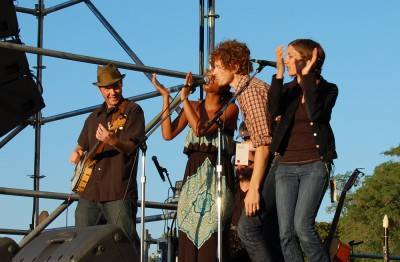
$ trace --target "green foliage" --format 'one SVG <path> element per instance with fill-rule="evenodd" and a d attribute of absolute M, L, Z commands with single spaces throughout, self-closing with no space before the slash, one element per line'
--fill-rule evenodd
<path fill-rule="evenodd" d="M 330 223 L 324 222 L 316 222 L 315 227 L 322 241 L 324 241 L 326 238 L 328 236 L 330 227 Z"/>
<path fill-rule="evenodd" d="M 386 213 L 389 218 L 389 236 L 390 240 L 389 245 L 391 253 L 396 255 L 400 255 L 400 162 L 391 160 L 377 166 L 374 171 L 373 175 L 366 177 L 361 186 L 355 193 L 350 193 L 346 199 L 346 211 L 340 221 L 340 237 L 345 243 L 352 240 L 359 241 L 364 241 L 364 243 L 356 248 L 356 252 L 369 253 L 382 253 L 383 239 L 383 218 Z M 400 146 L 385 152 L 384 154 L 390 156 L 400 156 Z"/>
<path fill-rule="evenodd" d="M 391 148 L 390 150 L 384 152 L 383 154 L 387 156 L 398 156 L 396 157 L 400 156 L 400 146 L 396 146 L 398 147 Z"/>

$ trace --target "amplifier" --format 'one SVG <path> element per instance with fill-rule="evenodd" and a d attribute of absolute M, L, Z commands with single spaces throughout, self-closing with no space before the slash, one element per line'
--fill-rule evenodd
<path fill-rule="evenodd" d="M 11 262 L 14 255 L 19 251 L 19 247 L 17 243 L 13 240 L 7 237 L 1 237 L 0 240 L 0 257 L 2 262 Z"/>
<path fill-rule="evenodd" d="M 121 229 L 114 225 L 103 225 L 81 228 L 70 228 L 54 229 L 43 232 L 24 247 L 18 252 L 12 261 L 15 262 L 45 262 L 90 262 L 94 261 L 99 262 L 114 261 L 123 262 L 127 261 L 134 262 L 140 261 L 140 255 L 134 247 L 134 244 L 129 240 Z"/>

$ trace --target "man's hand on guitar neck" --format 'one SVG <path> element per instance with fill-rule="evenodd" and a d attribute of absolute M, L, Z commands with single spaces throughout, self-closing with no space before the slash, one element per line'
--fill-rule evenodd
<path fill-rule="evenodd" d="M 72 164 L 77 164 L 81 158 L 84 153 L 83 149 L 78 145 L 75 150 L 71 153 L 69 161 Z"/>

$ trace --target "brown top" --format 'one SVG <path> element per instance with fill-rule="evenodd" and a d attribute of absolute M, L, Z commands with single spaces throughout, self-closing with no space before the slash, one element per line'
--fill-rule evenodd
<path fill-rule="evenodd" d="M 265 83 L 257 78 L 253 78 L 248 87 L 237 97 L 244 119 L 246 126 L 250 134 L 250 139 L 252 143 L 255 148 L 262 145 L 269 145 L 272 139 L 270 119 L 269 112 L 267 107 L 268 99 L 268 92 L 269 86 Z M 244 86 L 249 82 L 249 76 L 245 75 L 240 79 L 239 86 L 236 90 L 235 88 L 235 94 Z"/>
<path fill-rule="evenodd" d="M 126 199 L 130 199 L 137 200 L 137 184 L 136 179 L 138 150 L 124 153 L 109 145 L 105 145 L 103 151 L 96 155 L 97 162 L 84 192 L 79 195 L 84 198 L 92 201 L 101 202 L 117 200 L 123 199 L 127 187 L 128 187 Z M 107 123 L 110 122 L 113 114 L 118 108 L 108 109 L 104 103 L 103 106 L 90 114 L 85 123 L 78 140 L 78 144 L 85 150 L 91 149 L 97 142 L 95 135 L 97 128 L 100 122 L 107 127 Z M 133 102 L 129 102 L 125 110 L 127 116 L 127 120 L 122 130 L 118 130 L 117 135 L 122 140 L 130 140 L 136 143 L 142 139 L 145 135 L 144 114 L 140 106 Z M 130 173 L 132 176 L 128 185 Z M 136 162 L 133 168 L 134 162 Z"/>
<path fill-rule="evenodd" d="M 289 131 L 287 137 L 284 142 L 287 142 L 287 146 L 280 160 L 281 163 L 306 163 L 315 161 L 320 159 L 316 142 L 310 123 L 311 123 L 307 115 L 305 105 L 300 102 L 295 113 L 294 122 L 290 133 Z"/>

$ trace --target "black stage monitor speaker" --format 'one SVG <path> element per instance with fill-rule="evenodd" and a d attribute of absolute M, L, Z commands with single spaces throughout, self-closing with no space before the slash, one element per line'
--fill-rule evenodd
<path fill-rule="evenodd" d="M 7 237 L 3 237 L 1 238 L 0 239 L 0 258 L 2 262 L 11 262 L 15 254 L 19 251 L 19 247 L 17 243 L 13 240 Z"/>
<path fill-rule="evenodd" d="M 0 48 L 0 120 L 0 137 L 7 133 L 16 126 L 26 121 L 31 116 L 37 112 L 45 106 L 41 95 L 36 84 L 31 76 L 27 59 L 25 54 L 26 53 L 4 48 Z M 19 41 L 15 41 L 15 43 L 20 43 Z"/>
<path fill-rule="evenodd" d="M 29 66 L 25 52 L 4 48 L 0 48 L 0 85 L 17 79 L 18 78 L 23 75 L 29 75 L 30 73 Z M 18 39 L 13 41 L 4 41 L 9 43 L 18 44 L 22 44 Z"/>
<path fill-rule="evenodd" d="M 140 261 L 140 255 L 134 247 L 133 243 L 129 240 L 121 229 L 117 226 L 108 224 L 83 228 L 54 229 L 43 232 L 24 247 L 18 252 L 12 261 L 15 262 L 29 262 L 33 261 L 38 262 L 112 262 L 136 262 Z"/>
<path fill-rule="evenodd" d="M 18 35 L 18 25 L 15 7 L 13 1 L 14 0 L 0 0 L 0 38 L 3 37 L 3 38 Z"/>

